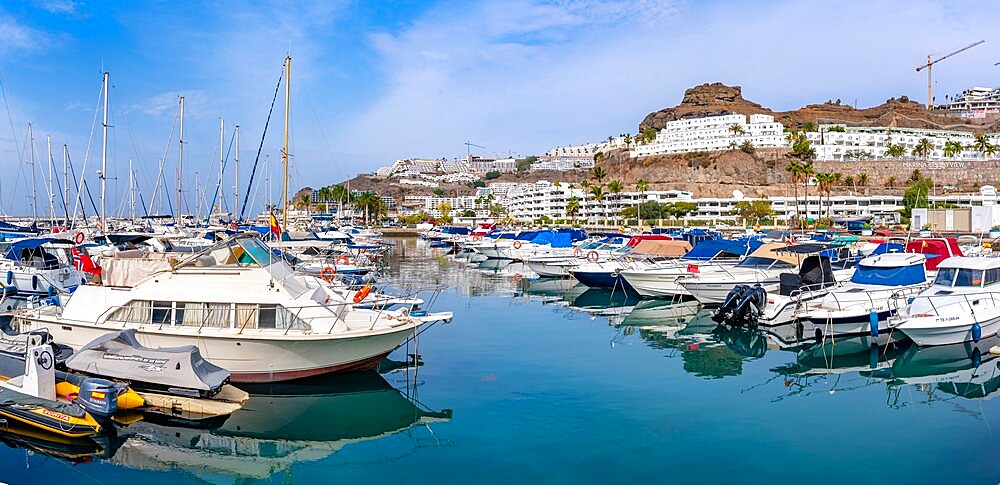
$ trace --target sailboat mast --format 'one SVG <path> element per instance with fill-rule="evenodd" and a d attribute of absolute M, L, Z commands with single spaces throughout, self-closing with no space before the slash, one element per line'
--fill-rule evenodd
<path fill-rule="evenodd" d="M 68 148 L 66 144 L 63 145 L 63 172 L 64 184 L 63 203 L 67 218 L 65 224 L 68 228 L 70 224 L 68 212 L 69 200 L 70 194 L 69 175 L 68 152 Z"/>
<path fill-rule="evenodd" d="M 284 143 L 282 152 L 283 172 L 283 209 L 282 224 L 283 230 L 287 230 L 288 225 L 287 221 L 288 203 L 288 156 L 290 107 L 290 74 L 291 56 L 286 56 L 285 64 L 286 84 L 284 132 Z"/>
<path fill-rule="evenodd" d="M 231 219 L 235 222 L 239 222 L 236 220 L 240 217 L 239 202 L 239 127 L 238 123 L 235 127 L 235 132 L 234 136 L 235 140 L 235 152 L 234 156 L 235 168 L 234 201 L 234 217 Z"/>
<path fill-rule="evenodd" d="M 35 159 L 33 137 L 33 128 L 31 123 L 28 124 L 29 132 L 29 148 L 30 152 L 29 159 L 29 164 L 31 167 L 31 173 L 32 193 L 31 197 L 32 203 L 31 202 L 32 210 L 32 217 L 37 220 L 37 202 L 35 170 Z"/>
<path fill-rule="evenodd" d="M 129 161 L 129 185 L 130 207 L 130 218 L 134 223 L 135 217 L 135 193 L 136 189 L 135 182 L 135 178 L 133 168 L 132 158 L 130 156 Z"/>
<path fill-rule="evenodd" d="M 100 205 L 100 222 L 102 230 L 106 230 L 106 182 L 107 176 L 106 172 L 107 166 L 108 122 L 109 90 L 109 74 L 106 70 L 103 77 L 104 85 L 103 127 L 102 158 L 102 167 L 100 175 L 101 184 Z"/>
<path fill-rule="evenodd" d="M 181 221 L 182 193 L 183 152 L 184 114 L 184 96 L 181 96 L 179 102 L 180 119 L 179 128 L 179 155 L 177 173 L 176 206 L 177 215 L 176 220 L 179 225 Z"/>
<path fill-rule="evenodd" d="M 216 193 L 217 197 L 212 198 L 219 200 L 219 213 L 221 214 L 221 209 L 223 205 L 224 195 L 223 174 L 224 176 L 224 117 L 220 117 L 219 146 L 220 152 L 219 150 L 220 159 L 218 184 Z M 209 213 L 209 219 L 212 213 L 215 211 L 215 207 L 210 207 L 211 211 Z M 220 217 L 220 223 L 221 221 L 221 216 Z"/>
<path fill-rule="evenodd" d="M 54 200 L 53 177 L 53 162 L 51 146 L 51 133 L 47 137 L 48 170 L 48 180 L 49 184 L 48 189 L 50 222 L 51 226 L 55 227 L 54 210 Z"/>

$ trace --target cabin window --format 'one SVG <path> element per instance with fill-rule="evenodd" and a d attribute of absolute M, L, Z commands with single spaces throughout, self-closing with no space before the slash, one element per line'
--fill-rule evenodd
<path fill-rule="evenodd" d="M 978 287 L 983 285 L 983 270 L 977 270 L 965 268 L 940 268 L 933 284 L 958 287 Z"/>
<path fill-rule="evenodd" d="M 257 315 L 257 305 L 253 304 L 242 304 L 236 303 L 236 326 L 239 328 L 252 328 L 256 325 Z"/>
<path fill-rule="evenodd" d="M 108 321 L 119 322 L 142 323 L 146 323 L 151 321 L 151 302 L 147 301 L 132 301 L 114 311 L 108 319 Z"/>
<path fill-rule="evenodd" d="M 258 328 L 276 328 L 276 321 L 277 305 L 260 305 L 259 311 Z"/>
<path fill-rule="evenodd" d="M 993 268 L 985 270 L 984 286 L 989 286 L 1000 282 L 1000 268 Z"/>
<path fill-rule="evenodd" d="M 171 324 L 172 322 L 171 314 L 172 308 L 172 303 L 163 301 L 152 301 L 151 319 L 151 323 L 160 325 L 165 324 Z"/>

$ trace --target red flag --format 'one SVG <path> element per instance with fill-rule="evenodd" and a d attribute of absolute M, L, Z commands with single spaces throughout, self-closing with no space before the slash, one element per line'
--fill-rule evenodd
<path fill-rule="evenodd" d="M 87 254 L 78 250 L 75 246 L 72 250 L 74 266 L 80 271 L 92 274 L 101 274 L 101 268 L 94 263 L 91 257 Z"/>
<path fill-rule="evenodd" d="M 687 268 L 687 272 L 692 273 L 699 273 L 699 266 L 696 264 L 688 264 Z"/>
<path fill-rule="evenodd" d="M 276 236 L 280 236 L 282 232 L 281 228 L 276 217 L 272 211 L 270 214 L 270 231 L 276 235 Z"/>

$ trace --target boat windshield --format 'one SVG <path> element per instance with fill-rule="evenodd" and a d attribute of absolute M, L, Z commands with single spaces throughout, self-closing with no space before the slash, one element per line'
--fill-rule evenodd
<path fill-rule="evenodd" d="M 981 287 L 983 283 L 983 270 L 963 268 L 940 268 L 934 281 L 934 285 L 939 285 L 953 287 Z"/>
<path fill-rule="evenodd" d="M 742 260 L 736 267 L 763 268 L 767 268 L 771 267 L 778 268 L 793 268 L 794 266 L 785 262 L 773 259 L 753 256 L 755 257 L 748 257 Z"/>
<path fill-rule="evenodd" d="M 260 266 L 265 267 L 275 262 L 278 258 L 274 256 L 268 248 L 256 238 L 246 238 L 238 241 L 238 243 L 244 250 L 244 255 L 241 259 L 248 257 Z"/>

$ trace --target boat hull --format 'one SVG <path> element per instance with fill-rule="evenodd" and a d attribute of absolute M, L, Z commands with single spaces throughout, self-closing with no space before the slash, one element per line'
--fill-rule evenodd
<path fill-rule="evenodd" d="M 138 341 L 148 347 L 173 347 L 187 345 L 196 345 L 206 360 L 230 371 L 232 382 L 257 383 L 278 382 L 325 374 L 371 370 L 392 351 L 404 342 L 422 322 L 418 321 L 376 333 L 361 334 L 357 336 L 312 334 L 285 338 L 243 334 L 169 333 L 148 325 L 130 326 L 125 328 L 136 328 Z M 100 325 L 41 320 L 21 320 L 21 331 L 47 327 L 55 340 L 76 349 L 107 332 L 122 329 L 121 325 Z"/>

